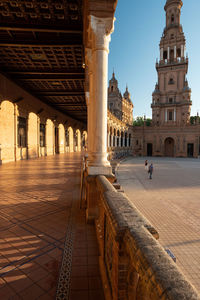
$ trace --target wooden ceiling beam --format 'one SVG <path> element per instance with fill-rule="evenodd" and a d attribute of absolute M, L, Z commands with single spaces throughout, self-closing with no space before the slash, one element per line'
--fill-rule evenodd
<path fill-rule="evenodd" d="M 30 41 L 26 40 L 18 41 L 14 40 L 16 41 L 1 40 L 0 42 L 0 46 L 3 47 L 55 47 L 64 47 L 68 48 L 78 47 L 82 47 L 82 41 L 76 41 L 73 43 L 68 43 L 64 40 L 55 40 L 49 41 L 49 40 L 45 42 L 44 40 L 42 41 L 38 41 L 34 40 Z"/>
<path fill-rule="evenodd" d="M 73 34 L 82 35 L 83 33 L 83 31 L 82 30 L 72 29 L 55 28 L 43 27 L 27 27 L 29 28 L 21 27 L 17 27 L 7 26 L 1 25 L 0 27 L 0 31 L 13 31 L 30 32 L 49 32 L 62 33 Z"/>
<path fill-rule="evenodd" d="M 39 78 L 43 76 L 45 76 L 45 78 L 57 76 L 62 77 L 66 75 L 68 76 L 75 75 L 84 75 L 84 69 L 80 68 L 82 69 L 66 69 L 62 72 L 52 72 L 52 70 L 46 71 L 41 70 L 39 71 L 13 71 L 1 70 L 4 72 L 10 75 L 18 75 L 18 78 L 23 78 L 23 77 L 27 78 L 27 76 Z"/>
<path fill-rule="evenodd" d="M 70 74 L 72 75 L 65 74 L 55 75 L 51 74 L 53 75 L 39 76 L 30 76 L 25 75 L 23 76 L 19 76 L 16 78 L 17 80 L 30 81 L 53 81 L 51 82 L 58 81 L 77 80 L 84 80 L 84 74 L 76 74 L 78 75 Z"/>
<path fill-rule="evenodd" d="M 81 107 L 85 107 L 86 105 L 86 103 L 72 103 L 65 102 L 61 103 L 52 103 L 53 105 L 60 106 L 70 106 Z"/>
<path fill-rule="evenodd" d="M 64 91 L 66 90 L 61 91 L 57 90 L 59 91 L 54 90 L 56 91 L 42 91 L 34 90 L 36 91 L 31 91 L 37 96 L 49 96 L 47 97 L 52 96 L 83 96 L 85 95 L 84 91 L 79 91 L 81 90 L 75 91 L 76 90 L 68 91 Z"/>

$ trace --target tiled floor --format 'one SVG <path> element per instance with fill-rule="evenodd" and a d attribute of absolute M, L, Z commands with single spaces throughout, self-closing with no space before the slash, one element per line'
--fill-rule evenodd
<path fill-rule="evenodd" d="M 74 237 L 71 244 L 72 262 L 68 261 L 69 265 L 68 292 L 63 295 L 62 299 L 77 300 L 104 299 L 102 289 L 98 265 L 98 254 L 97 243 L 93 226 L 85 224 L 85 212 L 79 209 L 79 197 L 81 156 L 77 154 L 65 154 L 33 160 L 5 164 L 0 167 L 0 288 L 0 300 L 11 300 L 20 299 L 28 300 L 41 299 L 61 299 L 55 296 L 56 292 L 61 264 L 66 235 L 71 230 L 70 225 L 72 213 L 75 221 L 73 225 Z M 66 249 L 68 244 L 66 239 Z"/>
<path fill-rule="evenodd" d="M 200 160 L 196 159 L 154 158 L 149 158 L 149 161 L 154 163 L 154 171 L 152 180 L 148 180 L 148 175 L 144 167 L 145 158 L 130 158 L 121 164 L 117 172 L 118 179 L 129 198 L 144 215 L 148 218 L 158 231 L 160 236 L 159 241 L 164 248 L 168 248 L 176 257 L 177 261 L 177 265 L 200 293 Z"/>

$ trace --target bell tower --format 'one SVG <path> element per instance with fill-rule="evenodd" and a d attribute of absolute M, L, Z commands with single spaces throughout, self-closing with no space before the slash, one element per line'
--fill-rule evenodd
<path fill-rule="evenodd" d="M 158 75 L 158 81 L 155 87 L 155 89 L 152 95 L 152 116 L 153 124 L 158 126 L 163 125 L 181 125 L 188 124 L 190 120 L 190 112 L 192 103 L 191 100 L 191 89 L 189 88 L 186 76 L 188 69 L 188 59 L 185 54 L 185 49 L 186 41 L 180 21 L 181 9 L 183 4 L 182 0 L 167 0 L 164 8 L 166 12 L 166 26 L 163 32 L 160 43 L 160 59 L 156 64 L 156 68 Z"/>

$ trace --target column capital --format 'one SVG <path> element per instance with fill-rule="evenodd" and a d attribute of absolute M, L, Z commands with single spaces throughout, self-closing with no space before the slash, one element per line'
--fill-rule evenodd
<path fill-rule="evenodd" d="M 114 30 L 114 24 L 115 18 L 110 17 L 108 18 L 104 18 L 96 17 L 92 15 L 90 15 L 89 18 L 90 25 L 89 30 L 89 35 L 92 41 L 92 50 L 107 50 L 105 51 L 109 52 L 109 43 L 111 38 L 110 37 L 111 34 Z"/>

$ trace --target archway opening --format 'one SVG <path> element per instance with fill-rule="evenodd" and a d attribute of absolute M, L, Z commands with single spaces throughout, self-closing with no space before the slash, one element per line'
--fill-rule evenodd
<path fill-rule="evenodd" d="M 194 153 L 194 144 L 192 143 L 188 143 L 187 146 L 187 156 L 189 157 L 193 157 Z"/>
<path fill-rule="evenodd" d="M 170 138 L 166 138 L 165 143 L 165 156 L 170 157 L 174 157 L 174 139 L 169 137 Z"/>
<path fill-rule="evenodd" d="M 150 156 L 151 157 L 153 153 L 153 147 L 152 143 L 147 143 L 147 156 Z"/>

